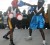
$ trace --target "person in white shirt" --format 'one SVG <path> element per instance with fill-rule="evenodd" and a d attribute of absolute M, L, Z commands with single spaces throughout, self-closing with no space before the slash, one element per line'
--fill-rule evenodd
<path fill-rule="evenodd" d="M 32 40 L 32 30 L 34 30 L 38 28 L 41 34 L 43 41 L 43 45 L 46 45 L 45 37 L 44 30 L 43 32 L 45 22 L 44 15 L 44 7 L 43 9 L 44 0 L 38 0 L 38 5 L 32 5 L 30 6 L 34 7 L 34 11 L 33 9 L 34 14 L 31 20 L 29 28 L 29 36 L 26 38 L 24 39 L 31 40 Z"/>

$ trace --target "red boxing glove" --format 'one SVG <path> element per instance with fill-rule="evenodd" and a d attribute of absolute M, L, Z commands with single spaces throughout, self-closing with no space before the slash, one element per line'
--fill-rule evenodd
<path fill-rule="evenodd" d="M 19 13 L 17 13 L 16 16 L 17 20 L 22 20 L 23 18 L 23 16 Z"/>

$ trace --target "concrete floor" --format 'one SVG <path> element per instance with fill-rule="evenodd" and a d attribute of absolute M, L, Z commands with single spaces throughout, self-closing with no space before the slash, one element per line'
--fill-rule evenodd
<path fill-rule="evenodd" d="M 33 37 L 33 39 L 29 41 L 26 41 L 24 38 L 28 36 L 29 32 L 28 34 L 28 30 L 24 30 L 18 29 L 16 30 L 15 28 L 14 33 L 14 41 L 15 45 L 42 45 L 42 38 L 40 34 L 39 30 L 37 30 L 33 31 L 32 39 Z M 7 33 L 9 30 L 7 29 L 0 29 L 0 45 L 9 45 L 10 41 L 5 39 L 3 39 L 3 35 Z M 48 45 L 50 45 L 50 29 L 46 29 L 48 30 L 44 30 L 46 38 L 46 41 Z"/>

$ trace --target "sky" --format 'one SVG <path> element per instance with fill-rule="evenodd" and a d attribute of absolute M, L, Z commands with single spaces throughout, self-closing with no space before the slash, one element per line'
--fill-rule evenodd
<path fill-rule="evenodd" d="M 11 5 L 11 1 L 13 0 L 0 0 L 0 11 L 4 11 L 3 12 L 7 10 L 7 8 Z"/>
<path fill-rule="evenodd" d="M 0 0 L 0 11 L 4 12 L 9 8 L 7 7 L 11 6 L 11 1 L 13 0 Z M 34 1 L 36 0 L 21 0 L 28 3 L 29 3 L 33 5 L 34 4 L 38 4 L 37 3 L 38 0 Z M 24 7 L 19 7 L 22 12 L 25 8 L 26 10 L 27 11 L 29 7 L 27 6 L 22 6 Z M 46 9 L 45 10 L 47 9 L 47 5 L 46 4 L 50 3 L 50 1 L 48 0 L 44 0 L 46 1 L 45 4 Z M 35 3 L 33 3 L 33 2 L 34 2 Z"/>

